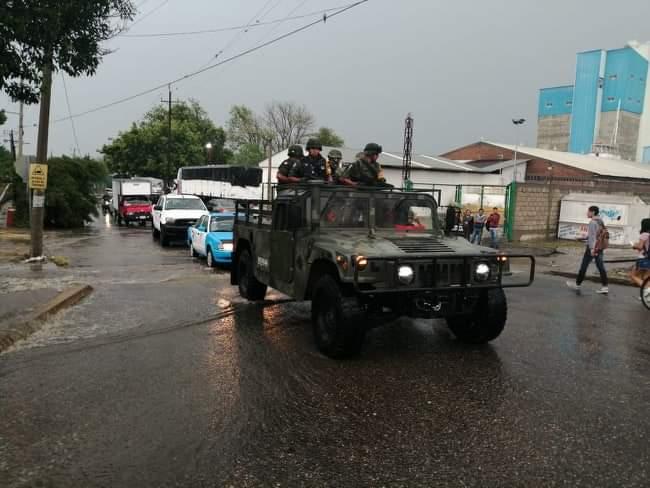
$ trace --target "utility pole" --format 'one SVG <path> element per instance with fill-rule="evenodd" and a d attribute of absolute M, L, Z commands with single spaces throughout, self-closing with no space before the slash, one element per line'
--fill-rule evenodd
<path fill-rule="evenodd" d="M 516 183 L 517 169 L 518 145 L 519 143 L 518 139 L 519 135 L 517 131 L 515 131 L 517 137 L 515 143 L 514 157 L 513 164 L 513 177 L 512 182 Z M 515 126 L 517 128 L 525 123 L 527 119 L 521 118 L 519 119 L 513 119 L 512 121 Z"/>
<path fill-rule="evenodd" d="M 410 179 L 412 164 L 412 150 L 413 128 L 413 118 L 409 112 L 405 121 L 404 142 L 403 160 L 402 175 L 403 189 L 409 192 L 412 188 L 412 183 Z"/>
<path fill-rule="evenodd" d="M 24 123 L 24 103 L 21 101 L 19 105 L 19 116 L 18 139 L 18 148 L 17 157 L 22 160 L 23 153 Z"/>
<path fill-rule="evenodd" d="M 47 165 L 47 157 L 49 130 L 52 77 L 52 68 L 49 59 L 43 68 L 43 78 L 41 90 L 39 113 L 39 120 L 36 155 L 37 163 Z M 37 189 L 32 192 L 34 200 L 32 205 L 31 214 L 31 258 L 37 258 L 43 256 L 43 234 L 44 212 L 44 198 L 45 194 L 44 190 Z"/>
<path fill-rule="evenodd" d="M 167 188 L 171 188 L 173 181 L 172 168 L 171 164 L 172 160 L 172 105 L 175 103 L 183 103 L 179 100 L 173 101 L 172 96 L 171 83 L 168 86 L 168 99 L 161 99 L 161 103 L 166 103 L 168 108 L 168 112 L 167 143 L 166 168 L 166 173 L 165 177 Z"/>

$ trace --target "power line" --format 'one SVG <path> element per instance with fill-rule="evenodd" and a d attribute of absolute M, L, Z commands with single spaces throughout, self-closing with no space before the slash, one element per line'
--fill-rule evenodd
<path fill-rule="evenodd" d="M 89 110 L 53 121 L 53 123 L 61 122 L 72 118 L 76 118 L 106 109 L 135 99 L 162 89 L 171 84 L 176 84 L 182 81 L 188 80 L 205 72 L 216 68 L 233 61 L 290 37 L 308 29 L 320 23 L 324 23 L 326 19 L 319 19 L 260 44 L 223 60 L 180 77 L 174 80 L 169 81 L 127 97 L 115 101 Z M 370 0 L 360 0 L 335 12 L 327 18 L 330 19 L 346 12 L 358 6 L 368 2 Z"/>
<path fill-rule="evenodd" d="M 266 33 L 261 36 L 256 42 L 260 42 L 274 33 L 282 24 L 284 22 L 288 20 L 285 16 L 285 19 L 278 23 L 273 27 Z M 305 5 L 308 0 L 303 0 L 293 8 L 287 15 L 287 18 L 293 14 Z"/>
<path fill-rule="evenodd" d="M 316 15 L 322 16 L 324 14 L 344 8 L 353 4 L 348 4 L 342 6 L 319 10 L 304 14 L 266 21 L 262 21 L 250 24 L 194 31 L 186 31 L 159 33 L 137 34 L 122 34 L 118 37 L 129 38 L 142 38 L 171 37 L 186 36 L 201 35 L 238 30 L 249 28 L 255 28 L 267 25 L 278 24 L 288 21 L 294 20 L 298 20 Z"/>
<path fill-rule="evenodd" d="M 159 10 L 169 2 L 169 0 L 163 0 L 163 2 L 158 5 L 148 12 L 141 17 L 137 19 L 129 26 L 128 27 L 129 29 L 143 21 L 147 18 L 152 15 Z M 146 0 L 141 3 L 139 7 L 140 7 L 145 4 L 147 0 Z"/>
<path fill-rule="evenodd" d="M 204 64 L 198 69 L 201 69 L 209 65 L 212 61 L 216 59 L 234 45 L 235 42 L 240 38 L 243 33 L 247 33 L 251 25 L 256 20 L 261 20 L 257 18 L 259 17 L 264 18 L 261 15 L 267 8 L 273 0 L 267 0 L 263 7 L 256 12 L 250 19 L 245 27 L 238 31 L 221 50 L 214 55 Z"/>
<path fill-rule="evenodd" d="M 71 106 L 64 73 L 65 72 L 61 71 L 61 76 L 63 84 L 66 101 L 67 106 L 70 120 L 74 139 L 77 150 L 80 156 L 81 154 L 79 143 L 76 130 L 74 119 L 72 116 Z"/>

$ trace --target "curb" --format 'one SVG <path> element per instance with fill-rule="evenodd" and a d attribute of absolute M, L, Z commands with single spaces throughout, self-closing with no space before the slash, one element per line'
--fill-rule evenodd
<path fill-rule="evenodd" d="M 621 286 L 637 287 L 630 281 L 625 279 L 614 277 L 608 277 L 609 284 L 623 285 Z M 545 273 L 546 274 L 563 277 L 575 279 L 577 277 L 577 273 L 558 271 L 551 270 Z M 588 275 L 585 277 L 585 281 L 595 282 L 600 283 L 600 279 L 599 276 L 592 276 Z"/>
<path fill-rule="evenodd" d="M 5 350 L 18 341 L 26 338 L 33 333 L 40 329 L 47 318 L 66 308 L 68 308 L 76 304 L 91 293 L 94 289 L 89 285 L 78 285 L 66 289 L 51 300 L 37 308 L 31 316 L 16 324 L 10 329 L 0 333 L 0 352 Z"/>

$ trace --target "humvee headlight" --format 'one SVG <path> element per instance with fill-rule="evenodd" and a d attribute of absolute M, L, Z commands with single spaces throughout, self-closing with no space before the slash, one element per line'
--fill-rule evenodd
<path fill-rule="evenodd" d="M 412 267 L 408 265 L 401 265 L 398 270 L 398 279 L 402 284 L 409 285 L 413 283 L 415 275 Z"/>
<path fill-rule="evenodd" d="M 361 271 L 365 270 L 368 264 L 368 261 L 366 257 L 362 256 L 357 256 L 355 260 L 355 263 L 358 270 Z"/>
<path fill-rule="evenodd" d="M 488 264 L 484 263 L 480 263 L 476 265 L 474 276 L 475 274 L 476 281 L 483 282 L 489 279 L 491 274 L 491 270 Z"/>

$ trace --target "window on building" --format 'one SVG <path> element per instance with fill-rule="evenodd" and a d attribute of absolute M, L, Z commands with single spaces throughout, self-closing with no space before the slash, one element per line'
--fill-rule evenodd
<path fill-rule="evenodd" d="M 545 106 L 548 108 L 552 107 L 553 105 L 553 103 L 551 102 L 546 102 Z"/>
<path fill-rule="evenodd" d="M 609 102 L 613 102 L 615 101 L 615 97 L 611 97 L 611 96 L 607 98 L 608 103 Z"/>
<path fill-rule="evenodd" d="M 572 100 L 567 100 L 566 102 L 566 106 L 572 106 Z"/>
<path fill-rule="evenodd" d="M 615 74 L 613 74 L 609 76 L 610 81 L 611 80 L 615 80 L 617 79 L 617 75 Z"/>
<path fill-rule="evenodd" d="M 635 77 L 635 75 L 634 74 L 630 74 L 630 79 L 634 79 Z"/>

